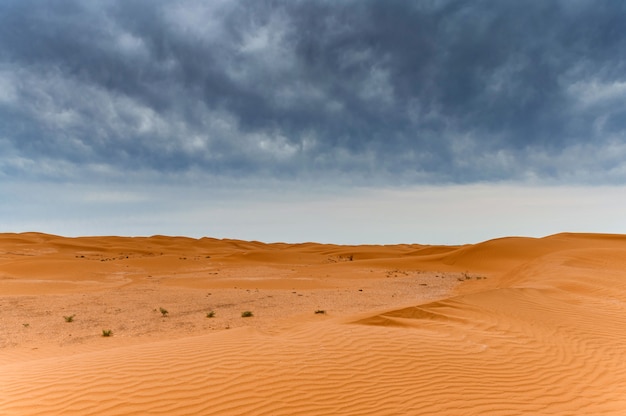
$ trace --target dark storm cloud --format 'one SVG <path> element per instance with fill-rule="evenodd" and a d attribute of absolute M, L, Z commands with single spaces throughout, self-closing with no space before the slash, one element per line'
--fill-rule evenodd
<path fill-rule="evenodd" d="M 0 170 L 5 176 L 45 168 L 42 173 L 52 174 L 55 168 L 90 166 L 96 171 L 142 169 L 174 173 L 193 170 L 220 175 L 314 176 L 331 173 L 357 178 L 400 181 L 455 182 L 546 177 L 559 181 L 624 182 L 626 150 L 626 7 L 620 1 L 341 1 L 191 1 L 47 2 L 20 0 L 0 3 L 0 150 L 4 151 Z"/>

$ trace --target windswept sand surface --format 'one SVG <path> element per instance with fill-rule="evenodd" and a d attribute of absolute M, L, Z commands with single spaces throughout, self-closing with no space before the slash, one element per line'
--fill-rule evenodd
<path fill-rule="evenodd" d="M 267 244 L 227 240 L 164 237 L 136 238 L 104 237 L 66 238 L 36 233 L 0 235 L 0 415 L 548 415 L 626 415 L 626 235 L 560 234 L 539 239 L 511 237 L 457 247 L 410 245 L 386 246 L 339 246 L 312 244 Z M 241 318 L 242 311 L 253 311 L 253 317 Z M 102 329 L 113 331 L 111 337 L 102 337 Z M 163 317 L 158 308 L 169 310 Z"/>

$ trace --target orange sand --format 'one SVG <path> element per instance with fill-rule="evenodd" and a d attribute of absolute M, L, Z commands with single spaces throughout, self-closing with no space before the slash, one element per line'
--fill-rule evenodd
<path fill-rule="evenodd" d="M 411 245 L 383 246 L 340 246 L 313 244 L 282 244 L 156 236 L 148 238 L 94 237 L 70 238 L 30 233 L 0 235 L 0 415 L 555 415 L 626 415 L 626 235 L 560 234 L 539 239 L 514 237 L 455 247 Z M 241 318 L 242 311 L 253 311 L 254 317 Z M 102 337 L 102 329 L 112 330 L 112 337 Z M 161 307 L 170 311 L 164 318 L 159 311 Z M 63 318 L 74 315 L 72 323 Z"/>

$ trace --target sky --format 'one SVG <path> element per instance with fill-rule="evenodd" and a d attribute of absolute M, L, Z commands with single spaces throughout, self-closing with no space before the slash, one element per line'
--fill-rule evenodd
<path fill-rule="evenodd" d="M 253 240 L 353 244 L 463 244 L 512 235 L 539 237 L 563 231 L 626 233 L 626 3 L 618 0 L 529 0 L 525 1 L 393 0 L 187 0 L 59 1 L 0 0 L 0 232 L 38 231 L 64 235 L 181 235 Z"/>

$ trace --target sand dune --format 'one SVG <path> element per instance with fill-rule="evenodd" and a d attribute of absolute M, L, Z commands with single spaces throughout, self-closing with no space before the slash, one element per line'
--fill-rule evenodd
<path fill-rule="evenodd" d="M 248 242 L 159 236 L 140 238 L 102 237 L 69 238 L 33 233 L 0 235 L 0 415 L 123 415 L 136 414 L 193 415 L 616 415 L 626 414 L 626 235 L 560 234 L 542 238 L 511 237 L 455 247 L 416 245 L 380 246 L 345 246 Z M 113 337 L 102 337 L 101 329 L 112 329 Z M 254 311 L 251 318 L 240 317 L 244 310 Z M 165 317 L 158 311 L 161 306 L 170 311 Z M 65 322 L 64 316 L 73 316 L 73 322 Z"/>

